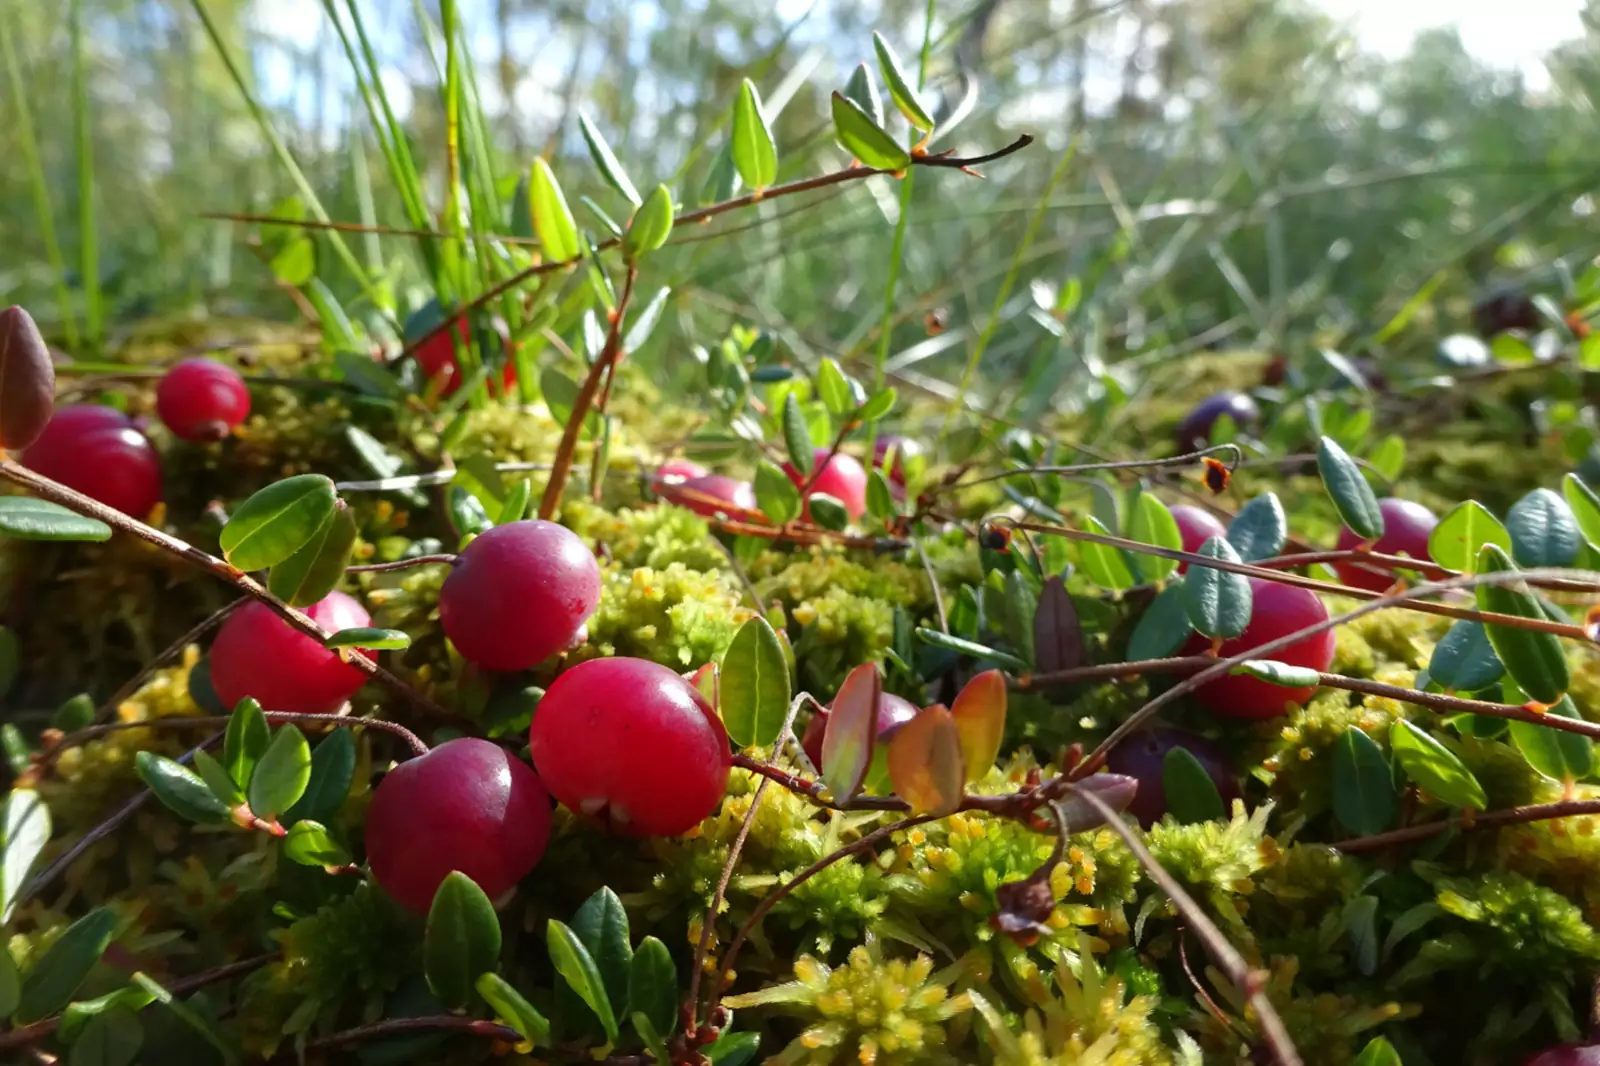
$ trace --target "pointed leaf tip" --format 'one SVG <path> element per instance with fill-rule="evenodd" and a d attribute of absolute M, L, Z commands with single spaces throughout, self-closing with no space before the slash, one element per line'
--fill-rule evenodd
<path fill-rule="evenodd" d="M 850 799 L 859 791 L 871 762 L 876 735 L 878 706 L 881 696 L 881 680 L 876 663 L 867 663 L 853 669 L 842 684 L 833 702 L 823 739 L 823 780 L 838 801 Z"/>
<path fill-rule="evenodd" d="M 958 733 L 967 782 L 975 782 L 986 776 L 998 755 L 1004 734 L 1007 711 L 1007 689 L 1004 675 L 998 670 L 989 670 L 974 676 L 961 690 L 949 711 Z"/>

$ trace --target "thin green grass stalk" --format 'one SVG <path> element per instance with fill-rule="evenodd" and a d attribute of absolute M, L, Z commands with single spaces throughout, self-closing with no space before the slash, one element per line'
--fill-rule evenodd
<path fill-rule="evenodd" d="M 440 0 L 441 31 L 445 53 L 445 70 L 441 88 L 446 119 L 446 156 L 447 170 L 444 230 L 451 235 L 456 254 L 456 289 L 463 299 L 472 300 L 482 290 L 472 284 L 471 269 L 474 259 L 479 259 L 467 245 L 462 196 L 461 128 L 462 72 L 456 0 Z M 472 330 L 464 340 L 456 330 L 449 332 L 462 379 L 476 381 L 468 398 L 472 409 L 484 409 L 488 403 L 487 378 L 477 373 L 482 364 Z M 419 5 L 419 18 L 427 37 L 427 21 Z"/>
<path fill-rule="evenodd" d="M 81 339 L 66 277 L 66 269 L 55 229 L 48 187 L 36 140 L 24 82 L 12 35 L 12 18 L 0 18 L 0 49 L 3 53 L 13 100 L 16 108 L 15 123 L 19 142 L 29 174 L 36 223 L 45 246 L 46 255 L 53 272 L 63 331 L 69 350 L 78 355 Z"/>
<path fill-rule="evenodd" d="M 82 0 L 72 0 L 69 11 L 69 29 L 72 58 L 72 80 L 71 99 L 76 147 L 80 273 L 84 296 L 85 339 L 91 350 L 98 350 L 104 340 L 104 312 L 99 271 L 97 222 L 94 203 L 94 162 L 89 115 L 86 62 L 82 26 Z"/>
<path fill-rule="evenodd" d="M 250 89 L 241 71 L 206 9 L 204 0 L 190 1 L 234 83 L 270 145 L 315 219 L 324 223 L 332 221 L 308 180 L 274 126 L 270 117 Z M 327 231 L 327 241 L 355 278 L 363 292 L 375 307 L 382 307 L 382 302 L 356 257 L 337 231 Z"/>
<path fill-rule="evenodd" d="M 359 217 L 363 226 L 369 227 L 369 231 L 362 235 L 363 248 L 370 270 L 375 277 L 382 277 L 386 269 L 383 258 L 380 233 L 376 232 L 377 218 L 370 172 L 367 164 L 364 144 L 359 130 L 352 130 L 349 140 L 351 155 L 352 181 L 357 201 Z"/>

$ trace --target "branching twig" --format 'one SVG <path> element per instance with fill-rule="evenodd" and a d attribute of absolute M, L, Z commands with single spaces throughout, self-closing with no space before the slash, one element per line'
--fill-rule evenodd
<path fill-rule="evenodd" d="M 203 638 L 211 629 L 219 625 L 235 610 L 245 603 L 246 599 L 241 597 L 225 605 L 191 628 L 145 665 L 116 691 L 96 712 L 94 721 L 103 722 L 112 716 L 120 705 L 135 694 L 154 671 L 177 659 L 187 647 Z"/>
<path fill-rule="evenodd" d="M 196 726 L 226 726 L 231 720 L 229 716 L 186 717 L 173 716 L 142 721 L 117 722 L 90 726 L 67 735 L 39 755 L 42 760 L 52 760 L 65 750 L 88 742 L 110 733 L 136 729 L 182 728 Z M 349 727 L 368 727 L 394 735 L 406 743 L 414 755 L 427 754 L 430 749 L 415 733 L 400 724 L 380 719 L 329 714 L 263 711 L 264 718 L 271 724 L 293 724 L 310 723 Z"/>
<path fill-rule="evenodd" d="M 480 1020 L 454 1015 L 432 1015 L 422 1017 L 394 1018 L 363 1025 L 308 1042 L 303 1049 L 307 1052 L 322 1051 L 398 1034 L 423 1031 L 449 1030 L 513 1044 L 519 1044 L 523 1038 L 516 1030 L 492 1021 Z M 295 1058 L 295 1051 L 287 1050 L 278 1054 L 273 1061 L 287 1061 Z"/>
<path fill-rule="evenodd" d="M 982 484 L 1021 476 L 1042 475 L 1060 475 L 1069 476 L 1099 471 L 1150 469 L 1190 465 L 1218 452 L 1227 452 L 1231 457 L 1230 471 L 1239 467 L 1243 461 L 1243 452 L 1236 444 L 1221 444 L 1171 457 L 1145 460 L 1108 461 L 1085 464 L 1022 466 L 968 479 L 937 485 L 929 491 L 929 498 Z"/>
<path fill-rule="evenodd" d="M 1494 811 L 1452 817 L 1445 820 L 1406 827 L 1370 836 L 1357 838 L 1332 844 L 1335 849 L 1347 853 L 1364 853 L 1432 837 L 1453 829 L 1472 830 L 1571 817 L 1600 814 L 1600 800 L 1571 800 L 1545 804 L 1523 806 Z"/>

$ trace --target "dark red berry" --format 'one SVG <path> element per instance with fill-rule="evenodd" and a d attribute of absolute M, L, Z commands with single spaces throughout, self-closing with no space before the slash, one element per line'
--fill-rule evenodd
<path fill-rule="evenodd" d="M 526 520 L 495 527 L 472 541 L 461 553 L 440 591 L 439 607 L 442 629 L 465 659 L 489 670 L 514 671 L 530 668 L 569 645 L 598 605 L 601 573 L 594 555 L 572 531 L 548 521 Z"/>
<path fill-rule="evenodd" d="M 829 458 L 830 449 L 819 448 L 814 451 L 814 465 L 821 468 L 819 474 L 814 468 L 815 477 L 806 497 L 818 493 L 827 495 L 839 500 L 852 520 L 857 520 L 865 513 L 867 474 L 859 461 L 845 453 L 836 453 Z M 797 487 L 803 487 L 810 477 L 802 474 L 791 464 L 785 463 L 784 470 Z M 809 508 L 807 504 L 804 514 L 809 520 Z"/>
<path fill-rule="evenodd" d="M 759 510 L 751 483 L 722 475 L 707 474 L 702 476 L 690 477 L 678 482 L 658 483 L 657 492 L 664 500 L 706 517 L 716 517 L 719 513 L 738 518 L 744 513 L 755 513 Z"/>
<path fill-rule="evenodd" d="M 212 685 L 223 705 L 230 708 L 246 696 L 256 699 L 265 710 L 298 713 L 328 713 L 336 710 L 362 687 L 367 676 L 313 638 L 297 630 L 260 602 L 251 601 L 229 615 L 212 646 L 209 660 Z M 314 621 L 330 632 L 370 626 L 372 618 L 357 600 L 337 590 L 303 611 Z"/>
<path fill-rule="evenodd" d="M 918 708 L 908 700 L 884 691 L 880 696 L 877 713 L 876 734 L 880 739 L 886 734 L 918 715 Z M 822 768 L 822 746 L 830 710 L 819 710 L 813 715 L 801 739 L 801 745 L 814 767 L 820 772 Z"/>
<path fill-rule="evenodd" d="M 1516 285 L 1503 284 L 1486 289 L 1475 301 L 1472 311 L 1475 329 L 1483 338 L 1488 339 L 1502 332 L 1513 330 L 1536 332 L 1540 327 L 1540 316 L 1532 298 Z"/>
<path fill-rule="evenodd" d="M 1253 615 L 1243 635 L 1224 642 L 1219 654 L 1227 659 L 1330 618 L 1322 601 L 1308 590 L 1254 577 L 1248 578 L 1253 594 Z M 1204 684 L 1194 693 L 1197 700 L 1217 714 L 1226 717 L 1264 719 L 1283 715 L 1291 702 L 1304 704 L 1316 688 L 1288 688 L 1247 676 L 1230 674 Z M 1332 662 L 1336 644 L 1334 632 L 1330 629 L 1302 639 L 1284 648 L 1264 654 L 1263 658 L 1324 672 Z M 1210 640 L 1195 633 L 1185 647 L 1185 655 L 1201 654 L 1209 648 Z"/>
<path fill-rule="evenodd" d="M 1176 430 L 1177 446 L 1184 452 L 1202 449 L 1209 445 L 1213 426 L 1222 415 L 1229 415 L 1239 430 L 1250 430 L 1259 423 L 1261 415 L 1257 403 L 1246 394 L 1236 391 L 1224 391 L 1209 396 L 1189 411 L 1180 422 Z"/>
<path fill-rule="evenodd" d="M 1427 508 L 1414 502 L 1394 497 L 1387 497 L 1377 501 L 1384 520 L 1384 533 L 1370 549 L 1380 554 L 1409 556 L 1420 561 L 1431 561 L 1429 538 L 1439 519 Z M 1341 581 L 1347 585 L 1382 593 L 1394 584 L 1397 576 L 1386 570 L 1369 569 L 1352 562 L 1340 562 L 1332 564 Z M 1347 527 L 1341 527 L 1337 542 L 1338 550 L 1354 550 L 1364 539 Z"/>
<path fill-rule="evenodd" d="M 1522 1066 L 1600 1066 L 1600 1045 L 1563 1044 L 1541 1051 L 1524 1060 Z"/>
<path fill-rule="evenodd" d="M 163 495 L 160 455 L 126 415 L 114 408 L 96 405 L 72 405 L 58 411 L 32 445 L 22 455 L 23 464 L 45 476 L 134 518 L 145 518 Z"/>
<path fill-rule="evenodd" d="M 449 397 L 460 388 L 462 377 L 450 331 L 442 330 L 415 351 L 414 357 L 426 383 L 442 379 L 441 397 Z M 514 363 L 508 358 L 498 379 L 501 391 L 509 391 L 517 381 Z M 465 318 L 457 318 L 454 331 L 464 347 L 472 343 L 471 332 Z M 495 333 L 509 347 L 509 340 L 504 324 L 497 320 L 494 324 Z"/>
<path fill-rule="evenodd" d="M 234 369 L 209 359 L 195 358 L 176 363 L 163 377 L 157 389 L 157 413 L 169 430 L 180 439 L 199 442 L 221 440 L 247 417 L 251 407 L 249 392 L 242 377 Z"/>
<path fill-rule="evenodd" d="M 385 774 L 373 795 L 364 826 L 367 858 L 376 882 L 411 912 L 426 914 L 440 885 L 452 870 L 467 875 L 493 900 L 503 895 L 534 868 L 545 851 L 551 824 L 551 804 L 543 783 L 529 766 L 489 740 L 467 737 L 449 741 Z"/>
<path fill-rule="evenodd" d="M 539 702 L 530 730 L 531 757 L 549 791 L 570 810 L 596 819 L 616 833 L 634 836 L 672 836 L 687 832 L 716 810 L 726 789 L 732 758 L 723 722 L 689 682 L 668 668 L 643 659 L 619 657 L 586 661 L 560 675 Z"/>
<path fill-rule="evenodd" d="M 1231 810 L 1232 800 L 1241 797 L 1239 782 L 1232 769 L 1228 753 L 1217 744 L 1196 733 L 1176 728 L 1157 727 L 1143 730 L 1129 736 L 1108 754 L 1105 765 L 1105 770 L 1135 778 L 1139 787 L 1128 809 L 1146 829 L 1160 820 L 1167 810 L 1164 786 L 1164 761 L 1168 753 L 1175 748 L 1184 748 L 1195 757 L 1217 788 L 1227 810 Z"/>
<path fill-rule="evenodd" d="M 1171 506 L 1170 511 L 1177 523 L 1184 551 L 1194 553 L 1211 537 L 1226 537 L 1226 527 L 1208 511 L 1198 507 L 1180 504 Z M 1188 568 L 1188 563 L 1179 563 L 1178 572 L 1183 574 Z"/>
<path fill-rule="evenodd" d="M 705 477 L 710 472 L 699 464 L 686 459 L 679 458 L 670 460 L 657 469 L 655 477 L 658 482 L 671 483 L 680 483 L 690 479 Z"/>
<path fill-rule="evenodd" d="M 33 318 L 21 306 L 10 306 L 0 311 L 0 447 L 16 451 L 26 448 L 38 438 L 52 418 L 55 395 L 54 363 L 49 350 Z"/>
<path fill-rule="evenodd" d="M 884 435 L 877 438 L 875 448 L 874 465 L 881 469 L 890 449 L 893 448 L 895 455 L 893 462 L 885 473 L 893 485 L 903 487 L 905 483 L 905 457 L 918 455 L 922 452 L 920 444 L 912 439 L 896 435 Z"/>

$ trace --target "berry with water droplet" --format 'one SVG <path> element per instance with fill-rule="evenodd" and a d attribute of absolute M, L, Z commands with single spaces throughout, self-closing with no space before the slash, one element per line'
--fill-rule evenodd
<path fill-rule="evenodd" d="M 295 629 L 260 601 L 252 601 L 234 611 L 223 624 L 211 649 L 209 660 L 211 683 L 224 707 L 231 707 L 247 696 L 256 699 L 265 710 L 298 713 L 331 713 L 361 689 L 367 675 L 313 638 Z M 336 591 L 302 611 L 329 632 L 371 626 L 371 618 L 362 605 L 349 595 Z"/>
<path fill-rule="evenodd" d="M 223 439 L 248 416 L 251 405 L 250 396 L 243 378 L 232 368 L 210 359 L 194 358 L 177 363 L 163 376 L 157 390 L 157 412 L 162 421 L 175 436 L 188 441 L 207 442 Z"/>

